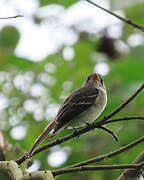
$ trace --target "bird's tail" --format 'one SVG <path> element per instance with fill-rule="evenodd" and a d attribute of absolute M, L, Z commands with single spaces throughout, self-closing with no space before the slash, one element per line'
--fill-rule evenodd
<path fill-rule="evenodd" d="M 53 122 L 50 122 L 41 135 L 37 138 L 32 147 L 28 153 L 26 157 L 27 158 L 29 158 L 33 153 L 36 148 L 45 138 L 50 132 L 51 131 L 52 131 L 56 124 L 55 121 L 51 121 Z"/>

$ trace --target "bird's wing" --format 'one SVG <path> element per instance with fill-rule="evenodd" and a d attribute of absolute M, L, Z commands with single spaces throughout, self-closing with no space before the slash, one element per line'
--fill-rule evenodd
<path fill-rule="evenodd" d="M 90 89 L 86 87 L 82 87 L 72 93 L 64 102 L 61 106 L 55 119 L 55 123 L 57 124 L 54 129 L 54 133 L 58 130 L 65 124 L 70 121 L 77 116 L 88 109 L 90 107 L 95 104 L 95 101 L 98 95 L 98 90 L 95 88 L 90 88 Z"/>

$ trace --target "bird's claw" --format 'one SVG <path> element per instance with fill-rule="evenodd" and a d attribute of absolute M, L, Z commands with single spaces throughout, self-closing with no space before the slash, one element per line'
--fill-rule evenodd
<path fill-rule="evenodd" d="M 86 126 L 88 127 L 92 127 L 94 125 L 91 123 L 85 122 Z"/>
<path fill-rule="evenodd" d="M 73 135 L 76 135 L 79 139 L 79 135 L 77 135 L 77 131 L 76 128 L 73 128 L 74 132 L 73 131 Z"/>

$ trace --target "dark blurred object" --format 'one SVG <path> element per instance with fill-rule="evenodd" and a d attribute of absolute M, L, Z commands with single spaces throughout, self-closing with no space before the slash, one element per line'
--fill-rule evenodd
<path fill-rule="evenodd" d="M 117 50 L 115 44 L 115 40 L 111 38 L 106 35 L 103 35 L 103 36 L 100 41 L 100 46 L 99 44 L 98 51 L 101 52 L 102 52 L 108 55 L 108 57 L 110 57 L 112 59 L 117 59 L 121 58 L 122 54 Z"/>
<path fill-rule="evenodd" d="M 109 90 L 110 93 L 112 94 L 117 92 L 118 90 L 119 92 L 120 87 L 121 89 L 122 83 L 122 82 L 120 78 L 118 76 L 113 82 L 111 85 L 110 89 Z"/>
<path fill-rule="evenodd" d="M 47 18 L 42 18 L 36 15 L 33 15 L 33 19 L 36 24 L 40 25 L 43 21 L 44 20 Z"/>
<path fill-rule="evenodd" d="M 87 40 L 89 38 L 89 34 L 87 32 L 83 31 L 81 32 L 80 33 L 80 39 L 83 40 Z"/>
<path fill-rule="evenodd" d="M 19 31 L 16 28 L 12 26 L 7 26 L 3 28 L 0 32 L 0 53 L 10 54 L 14 53 L 14 51 L 16 47 L 20 37 Z"/>

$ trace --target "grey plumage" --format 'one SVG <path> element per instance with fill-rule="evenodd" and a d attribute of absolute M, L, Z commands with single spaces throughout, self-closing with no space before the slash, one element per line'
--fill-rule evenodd
<path fill-rule="evenodd" d="M 55 134 L 57 130 L 62 127 L 65 123 L 67 123 L 89 108 L 93 105 L 95 104 L 95 100 L 98 94 L 98 90 L 94 88 L 90 89 L 86 86 L 87 87 L 82 87 L 72 93 L 64 102 L 60 108 L 57 115 L 55 119 L 56 125 L 54 129 L 53 135 L 54 134 Z"/>

